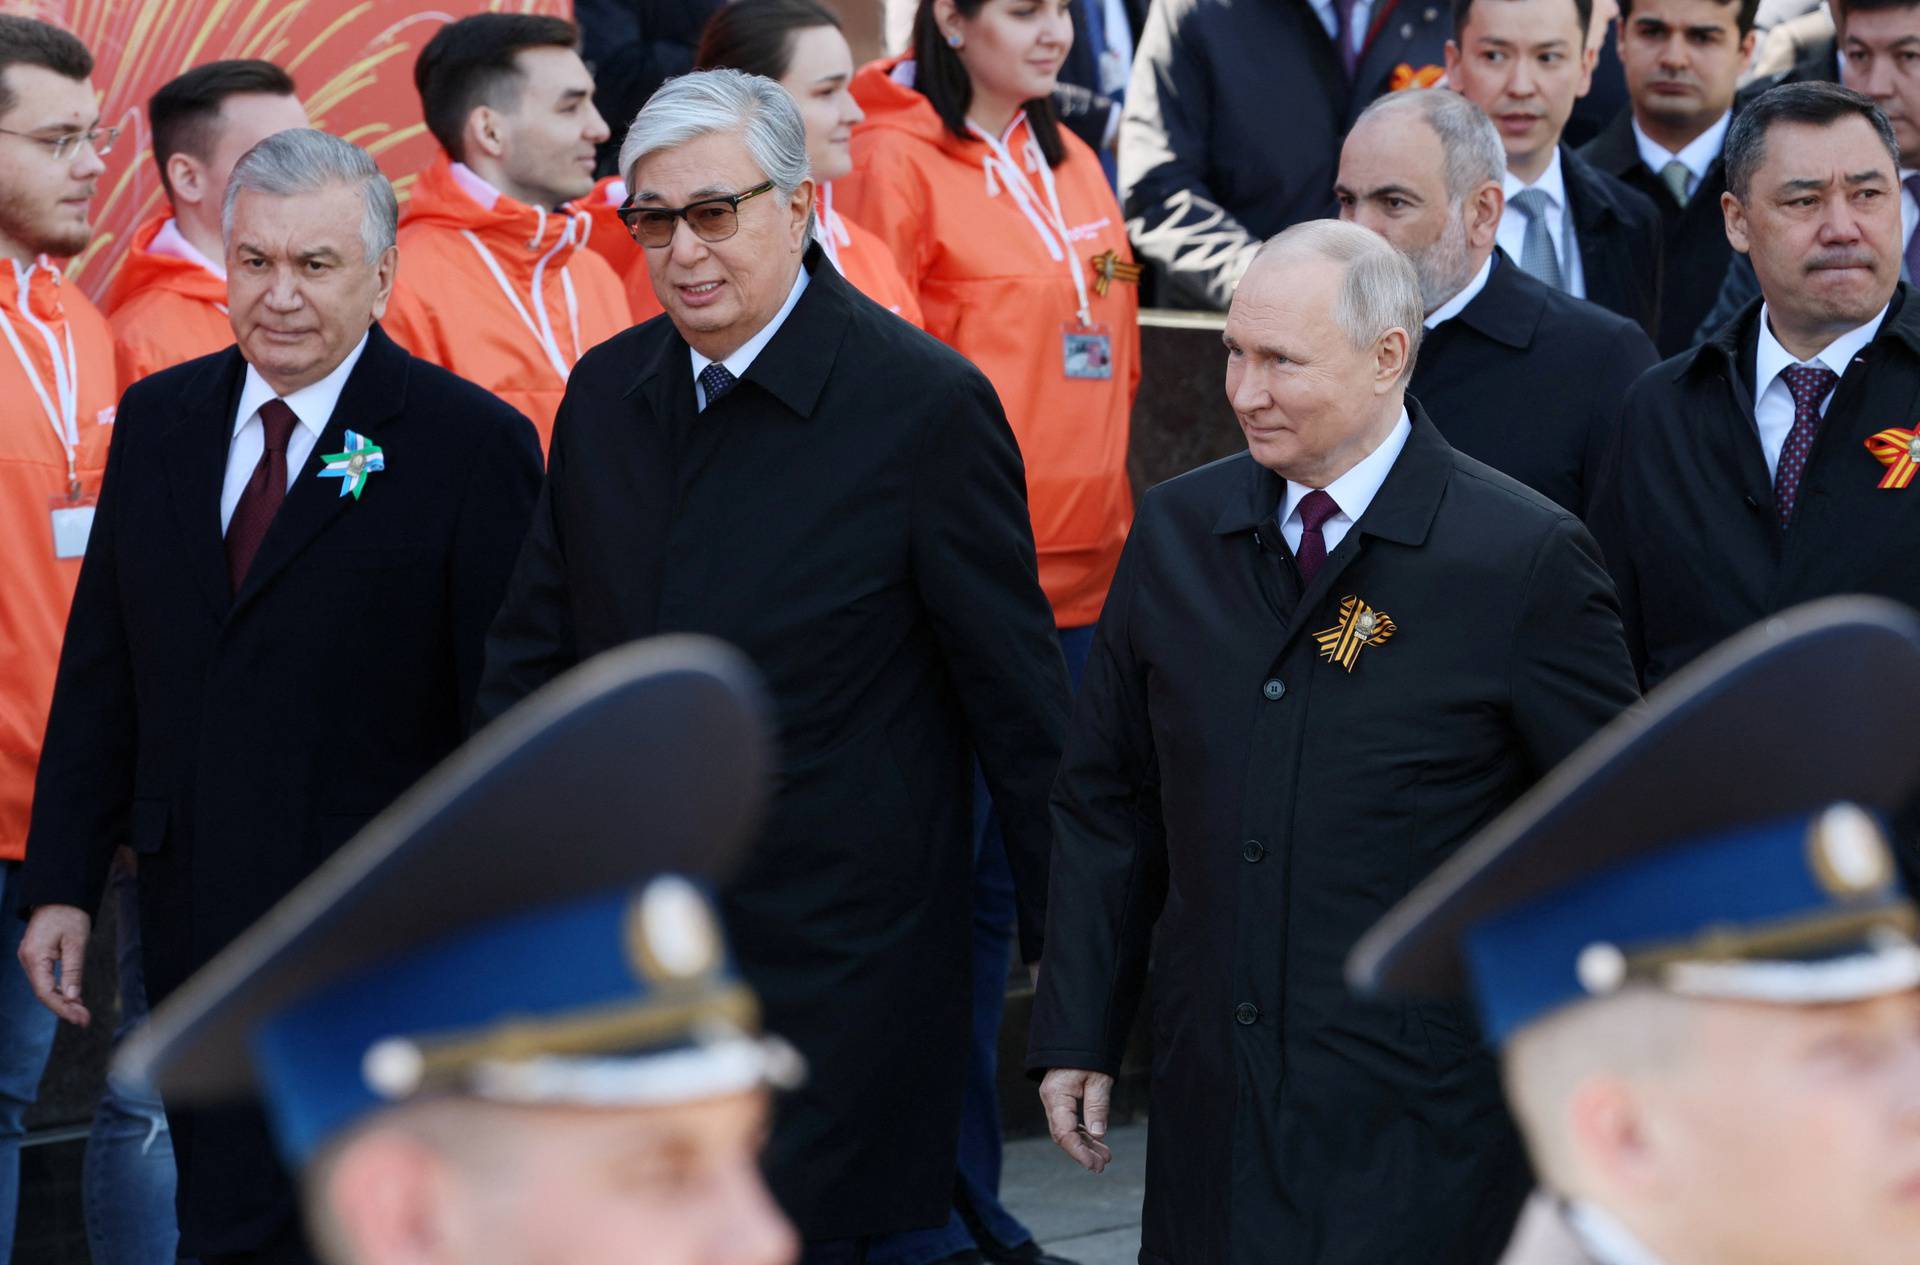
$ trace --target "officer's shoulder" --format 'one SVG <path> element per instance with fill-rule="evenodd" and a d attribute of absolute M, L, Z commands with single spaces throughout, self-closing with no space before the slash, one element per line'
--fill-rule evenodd
<path fill-rule="evenodd" d="M 1136 518 L 1183 517 L 1196 513 L 1218 515 L 1223 499 L 1244 488 L 1248 480 L 1255 477 L 1254 460 L 1250 452 L 1244 450 L 1215 460 L 1155 484 L 1141 496 Z"/>
<path fill-rule="evenodd" d="M 171 407 L 175 402 L 188 397 L 199 396 L 202 407 L 207 397 L 218 394 L 224 397 L 227 387 L 225 375 L 238 355 L 236 348 L 228 348 L 158 370 L 134 382 L 123 392 L 119 416 L 139 415 L 150 409 Z"/>
<path fill-rule="evenodd" d="M 1625 336 L 1629 330 L 1642 330 L 1636 321 L 1590 301 L 1579 299 L 1557 288 L 1543 287 L 1546 291 L 1541 324 L 1552 326 L 1551 333 L 1581 340 L 1577 345 L 1563 345 L 1570 359 L 1584 360 L 1599 368 L 1602 361 L 1590 353 L 1614 339 Z"/>
<path fill-rule="evenodd" d="M 1446 502 L 1451 502 L 1455 513 L 1463 511 L 1478 516 L 1496 517 L 1505 526 L 1504 539 L 1536 539 L 1538 533 L 1566 524 L 1579 527 L 1579 519 L 1557 503 L 1517 480 L 1457 450 L 1452 450 Z M 1448 512 L 1449 505 L 1443 501 L 1442 513 Z"/>
<path fill-rule="evenodd" d="M 525 421 L 520 412 L 483 387 L 432 362 L 409 353 L 408 378 L 409 405 L 416 408 L 426 404 L 436 414 L 455 420 L 462 429 L 470 429 L 475 426 L 510 426 L 515 420 Z"/>

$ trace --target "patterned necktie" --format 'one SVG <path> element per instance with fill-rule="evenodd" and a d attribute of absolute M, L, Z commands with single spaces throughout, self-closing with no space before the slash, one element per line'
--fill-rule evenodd
<path fill-rule="evenodd" d="M 728 370 L 724 364 L 716 361 L 708 365 L 699 376 L 699 382 L 705 393 L 706 401 L 705 407 L 710 407 L 737 383 L 737 378 Z"/>
<path fill-rule="evenodd" d="M 1565 289 L 1559 258 L 1550 233 L 1548 217 L 1552 212 L 1551 200 L 1543 190 L 1532 188 L 1517 193 L 1508 204 L 1518 210 L 1526 219 L 1520 264 L 1524 271 L 1555 289 Z"/>
<path fill-rule="evenodd" d="M 1323 490 L 1315 490 L 1308 493 L 1300 502 L 1298 509 L 1302 525 L 1300 544 L 1296 552 L 1296 562 L 1304 584 L 1311 584 L 1327 557 L 1327 550 L 1322 528 L 1328 519 L 1341 512 L 1340 508 L 1331 496 Z"/>
<path fill-rule="evenodd" d="M 260 406 L 259 414 L 264 432 L 264 449 L 230 519 L 225 540 L 232 593 L 237 594 L 285 494 L 288 481 L 287 450 L 297 418 L 283 400 L 273 399 Z"/>
<path fill-rule="evenodd" d="M 1783 531 L 1790 525 L 1800 483 L 1812 445 L 1821 425 L 1820 404 L 1839 381 L 1839 375 L 1822 365 L 1793 365 L 1781 372 L 1794 402 L 1794 421 L 1782 447 L 1776 468 L 1774 487 L 1776 512 Z"/>
<path fill-rule="evenodd" d="M 1906 242 L 1904 253 L 1906 276 L 1902 278 L 1911 282 L 1920 277 L 1920 231 L 1916 231 Z M 1920 204 L 1920 172 L 1904 177 L 1903 184 L 1907 192 Z"/>
<path fill-rule="evenodd" d="M 1685 164 L 1676 159 L 1668 162 L 1660 171 L 1660 177 L 1679 206 L 1685 207 L 1689 200 L 1689 186 L 1692 174 Z"/>

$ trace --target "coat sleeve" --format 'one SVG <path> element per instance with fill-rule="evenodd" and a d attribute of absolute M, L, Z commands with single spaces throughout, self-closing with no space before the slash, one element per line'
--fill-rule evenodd
<path fill-rule="evenodd" d="M 1730 258 L 1728 268 L 1713 305 L 1694 334 L 1692 341 L 1696 345 L 1710 340 L 1729 322 L 1736 318 L 1761 292 L 1750 258 L 1736 251 Z"/>
<path fill-rule="evenodd" d="M 1515 727 L 1537 775 L 1544 775 L 1639 697 L 1634 669 L 1625 645 L 1616 595 L 1593 538 L 1577 520 L 1566 516 L 1557 518 L 1536 549 L 1510 656 L 1510 695 Z"/>
<path fill-rule="evenodd" d="M 483 663 L 473 709 L 473 727 L 476 731 L 578 661 L 572 624 L 569 578 L 559 510 L 569 469 L 566 457 L 568 404 L 564 398 L 555 422 L 547 472 L 533 504 L 530 522 L 495 617 L 485 636 Z"/>
<path fill-rule="evenodd" d="M 537 434 L 531 422 L 514 411 L 499 429 L 499 437 L 476 461 L 461 503 L 454 536 L 452 591 L 455 666 L 462 718 L 472 715 L 480 684 L 486 637 L 504 596 L 528 529 L 541 482 L 541 459 Z"/>
<path fill-rule="evenodd" d="M 110 444 L 99 500 L 66 626 L 47 729 L 37 769 L 22 886 L 24 908 L 55 904 L 76 906 L 92 914 L 100 900 L 114 848 L 125 839 L 136 774 L 138 707 L 118 571 L 117 489 L 125 467 L 127 438 L 142 425 L 140 405 L 123 400 Z"/>
<path fill-rule="evenodd" d="M 1258 238 L 1224 207 L 1206 181 L 1211 157 L 1207 67 L 1197 36 L 1202 12 L 1191 3 L 1156 3 L 1149 10 L 1128 89 L 1118 148 L 1119 185 L 1130 236 L 1140 257 L 1156 266 L 1162 281 L 1161 301 L 1169 306 L 1225 311 L 1239 280 L 1260 244 Z"/>
<path fill-rule="evenodd" d="M 1148 706 L 1148 669 L 1135 653 L 1133 613 L 1140 582 L 1142 525 L 1148 520 L 1148 501 L 1124 552 L 1096 629 L 1052 799 L 1056 835 L 1048 910 L 1047 953 L 1032 1016 L 1027 1064 L 1030 1073 L 1063 1066 L 1117 1074 L 1142 989 L 1152 931 L 1165 900 L 1167 864 L 1157 765 Z"/>
<path fill-rule="evenodd" d="M 1586 447 L 1582 463 L 1581 480 L 1583 514 L 1592 508 L 1603 464 L 1617 430 L 1623 403 L 1634 382 L 1658 361 L 1659 356 L 1651 340 L 1638 325 L 1622 324 L 1598 358 L 1602 368 L 1599 380 L 1593 384 Z M 1594 355 L 1592 348 L 1578 350 L 1581 356 Z"/>
<path fill-rule="evenodd" d="M 1638 678 L 1644 680 L 1648 662 L 1641 599 L 1634 555 L 1626 468 L 1633 444 L 1633 436 L 1644 397 L 1644 374 L 1623 400 L 1619 418 L 1593 488 L 1587 522 L 1598 545 L 1616 592 L 1625 641 Z"/>
<path fill-rule="evenodd" d="M 989 382 L 971 372 L 954 393 L 955 405 L 931 422 L 916 454 L 910 542 L 911 562 L 921 602 L 927 610 L 999 819 L 1015 884 L 1023 961 L 1041 958 L 1051 834 L 1047 796 L 1058 763 L 1069 711 L 1069 686 L 1050 607 L 1039 583 L 1022 466 L 1016 442 Z"/>

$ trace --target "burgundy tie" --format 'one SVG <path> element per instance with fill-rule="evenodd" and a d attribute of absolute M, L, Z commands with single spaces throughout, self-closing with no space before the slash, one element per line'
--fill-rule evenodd
<path fill-rule="evenodd" d="M 1794 402 L 1794 419 L 1779 456 L 1776 468 L 1774 490 L 1777 517 L 1783 530 L 1790 526 L 1799 487 L 1811 448 L 1822 421 L 1820 405 L 1839 380 L 1837 373 L 1821 365 L 1794 365 L 1783 370 L 1782 374 Z"/>
<path fill-rule="evenodd" d="M 1354 28 L 1356 13 L 1360 0 L 1336 0 L 1337 26 L 1336 42 L 1347 77 L 1351 82 L 1357 69 L 1360 50 L 1354 38 Z"/>
<path fill-rule="evenodd" d="M 285 496 L 288 479 L 287 450 L 297 417 L 283 401 L 275 398 L 262 405 L 259 411 L 265 436 L 265 448 L 236 505 L 228 527 L 226 542 L 231 588 L 236 595 Z"/>
<path fill-rule="evenodd" d="M 1304 583 L 1311 584 L 1327 557 L 1327 549 L 1322 529 L 1326 521 L 1340 512 L 1340 508 L 1331 496 L 1323 490 L 1315 490 L 1308 493 L 1300 502 L 1298 509 L 1302 525 L 1300 544 L 1296 552 L 1296 562 Z"/>

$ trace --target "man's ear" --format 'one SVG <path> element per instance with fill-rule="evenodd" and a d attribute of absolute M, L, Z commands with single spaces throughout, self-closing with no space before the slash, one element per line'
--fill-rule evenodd
<path fill-rule="evenodd" d="M 1661 1162 L 1642 1096 L 1631 1083 L 1617 1076 L 1592 1076 L 1575 1088 L 1567 1101 L 1567 1125 L 1574 1163 L 1581 1174 L 1602 1185 L 1602 1193 L 1632 1193 L 1645 1191 L 1665 1180 L 1660 1173 Z"/>
<path fill-rule="evenodd" d="M 1504 210 L 1504 191 L 1501 182 L 1487 181 L 1470 195 L 1465 211 L 1468 241 L 1471 248 L 1477 250 L 1486 249 L 1495 241 Z"/>
<path fill-rule="evenodd" d="M 398 245 L 388 247 L 383 253 L 376 265 L 377 288 L 372 307 L 373 319 L 377 321 L 383 318 L 390 303 L 397 276 L 398 256 Z"/>
<path fill-rule="evenodd" d="M 1725 232 L 1731 246 L 1736 252 L 1744 255 L 1749 253 L 1750 247 L 1744 206 L 1730 191 L 1722 193 L 1721 200 Z"/>
<path fill-rule="evenodd" d="M 452 1260 L 457 1245 L 450 1233 L 451 1174 L 442 1158 L 420 1141 L 391 1128 L 377 1128 L 348 1142 L 326 1171 L 322 1197 L 324 1226 L 345 1242 L 341 1245 L 356 1265 L 443 1265 Z"/>
<path fill-rule="evenodd" d="M 1383 395 L 1398 387 L 1412 352 L 1413 343 L 1408 331 L 1394 326 L 1383 334 L 1375 344 L 1374 394 Z"/>
<path fill-rule="evenodd" d="M 499 112 L 486 105 L 479 105 L 469 114 L 464 132 L 465 152 L 470 155 L 477 153 L 494 160 L 502 160 L 507 146 L 505 119 Z"/>
<path fill-rule="evenodd" d="M 209 191 L 205 168 L 198 160 L 182 152 L 176 152 L 167 160 L 166 171 L 171 200 L 175 205 L 183 204 L 198 207 L 206 200 Z"/>
<path fill-rule="evenodd" d="M 807 243 L 807 226 L 809 214 L 815 209 L 816 183 L 810 176 L 795 187 L 789 203 L 792 220 L 791 240 L 795 250 L 803 251 Z"/>

